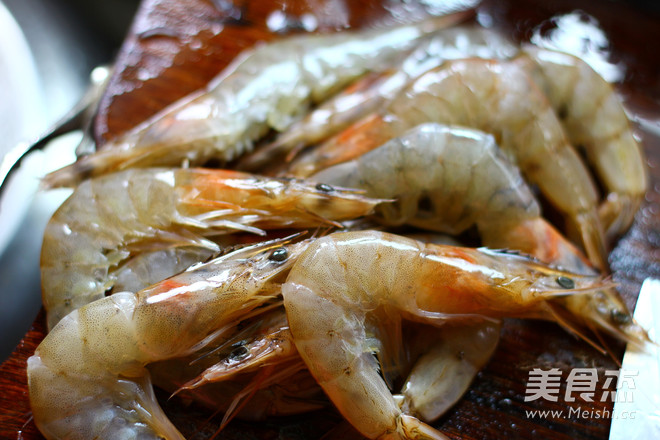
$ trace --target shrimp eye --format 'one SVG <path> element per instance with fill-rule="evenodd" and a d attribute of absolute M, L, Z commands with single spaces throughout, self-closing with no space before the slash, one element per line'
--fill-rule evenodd
<path fill-rule="evenodd" d="M 248 354 L 248 350 L 242 343 L 234 344 L 234 348 L 228 357 L 232 360 L 238 360 L 244 357 Z"/>
<path fill-rule="evenodd" d="M 617 324 L 623 325 L 624 324 L 628 324 L 632 321 L 631 316 L 627 313 L 620 310 L 612 310 L 611 315 L 612 321 L 616 323 Z"/>
<path fill-rule="evenodd" d="M 271 261 L 281 262 L 285 261 L 288 257 L 288 252 L 285 248 L 281 247 L 274 250 L 273 251 L 269 257 Z"/>
<path fill-rule="evenodd" d="M 573 289 L 575 286 L 573 279 L 564 276 L 560 276 L 556 278 L 556 282 L 563 288 L 568 289 Z"/>
<path fill-rule="evenodd" d="M 314 187 L 318 190 L 324 192 L 332 192 L 334 188 L 331 186 L 327 184 L 323 183 L 319 183 Z"/>

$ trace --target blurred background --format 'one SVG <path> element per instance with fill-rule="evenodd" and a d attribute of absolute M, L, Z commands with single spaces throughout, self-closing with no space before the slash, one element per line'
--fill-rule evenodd
<path fill-rule="evenodd" d="M 110 63 L 116 54 L 138 6 L 138 0 L 118 0 L 91 2 L 80 0 L 0 0 L 0 158 L 19 142 L 33 141 L 59 119 L 81 98 L 88 84 L 90 73 L 95 66 Z M 37 194 L 39 176 L 70 160 L 81 135 L 74 132 L 51 143 L 46 151 L 32 154 L 18 172 L 14 173 L 3 192 L 0 202 L 0 363 L 6 359 L 29 328 L 40 308 L 39 252 L 44 228 L 51 214 L 68 193 L 64 190 Z"/>
<path fill-rule="evenodd" d="M 85 0 L 0 0 L 0 158 L 19 142 L 29 142 L 34 140 L 67 112 L 82 96 L 94 67 L 112 62 L 139 4 L 138 0 L 89 1 Z M 44 226 L 54 210 L 69 193 L 65 191 L 37 192 L 39 176 L 72 160 L 74 149 L 80 139 L 80 133 L 72 133 L 52 142 L 46 151 L 32 154 L 17 173 L 13 174 L 0 199 L 0 362 L 6 359 L 29 328 L 40 308 L 39 253 Z M 655 13 L 660 12 L 660 3 L 656 0 L 592 0 L 603 3 L 626 3 L 639 9 Z"/>

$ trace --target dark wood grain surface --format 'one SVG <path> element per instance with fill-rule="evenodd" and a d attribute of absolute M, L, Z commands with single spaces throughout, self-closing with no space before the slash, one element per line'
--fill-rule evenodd
<path fill-rule="evenodd" d="M 266 20 L 274 14 L 290 18 L 288 32 L 300 31 L 300 17 L 307 13 L 315 16 L 320 31 L 332 31 L 348 26 L 359 27 L 390 20 L 394 14 L 414 16 L 424 2 L 399 2 L 372 0 L 353 2 L 347 0 L 265 1 L 144 0 L 117 59 L 117 66 L 96 118 L 96 135 L 100 143 L 123 132 L 182 96 L 204 85 L 244 48 L 277 37 L 268 28 Z M 527 41 L 537 29 L 543 32 L 553 27 L 552 17 L 581 10 L 584 17 L 595 20 L 610 41 L 611 61 L 620 64 L 626 74 L 618 86 L 632 115 L 639 121 L 637 131 L 647 152 L 652 181 L 644 203 L 631 230 L 617 243 L 610 256 L 611 269 L 629 306 L 633 307 L 642 282 L 647 277 L 660 278 L 660 92 L 660 71 L 656 45 L 660 38 L 660 21 L 655 13 L 629 3 L 608 1 L 588 1 L 494 0 L 481 3 L 477 15 L 516 40 Z M 612 410 L 612 402 L 552 402 L 546 400 L 524 401 L 528 373 L 534 368 L 559 368 L 565 377 L 573 367 L 593 367 L 598 369 L 600 379 L 598 391 L 604 388 L 603 371 L 618 368 L 614 360 L 571 336 L 554 324 L 512 320 L 505 323 L 499 347 L 490 363 L 479 375 L 463 399 L 435 425 L 453 438 L 473 439 L 525 438 L 606 439 L 609 431 L 610 418 L 580 417 L 528 417 L 526 410 L 562 410 L 567 414 L 570 407 L 588 410 Z M 25 373 L 26 361 L 44 335 L 43 314 L 39 314 L 30 330 L 9 359 L 0 366 L 0 437 L 11 439 L 42 439 L 31 420 Z M 253 423 L 234 421 L 215 438 L 314 439 L 341 425 L 341 419 L 332 409 L 306 415 Z M 162 400 L 166 411 L 183 433 L 191 438 L 211 438 L 216 431 L 221 417 L 176 398 Z M 616 359 L 622 358 L 624 346 L 609 340 Z"/>

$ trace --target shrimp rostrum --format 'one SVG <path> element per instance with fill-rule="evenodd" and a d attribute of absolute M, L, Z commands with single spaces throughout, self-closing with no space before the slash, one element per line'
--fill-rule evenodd
<path fill-rule="evenodd" d="M 299 352 L 312 374 L 345 418 L 366 437 L 376 439 L 404 439 L 445 438 L 442 434 L 412 416 L 403 413 L 380 374 L 374 354 L 374 335 L 396 334 L 377 328 L 385 325 L 396 330 L 402 318 L 438 326 L 450 321 L 474 321 L 512 317 L 556 320 L 555 308 L 571 307 L 564 299 L 573 295 L 584 295 L 605 288 L 607 283 L 597 276 L 577 275 L 557 270 L 524 257 L 482 249 L 460 248 L 427 244 L 382 232 L 360 231 L 333 234 L 316 240 L 304 252 L 293 267 L 282 289 L 289 325 Z M 567 314 L 578 315 L 584 313 L 583 309 L 567 310 Z"/>
<path fill-rule="evenodd" d="M 184 356 L 202 347 L 209 339 L 218 340 L 218 333 L 279 293 L 286 273 L 308 242 L 288 243 L 281 241 L 268 242 L 238 250 L 165 280 L 137 293 L 123 292 L 95 301 L 70 313 L 47 335 L 28 362 L 27 372 L 31 406 L 35 422 L 42 433 L 49 439 L 136 438 L 150 438 L 183 439 L 181 435 L 162 412 L 154 396 L 146 365 L 153 362 Z"/>
<path fill-rule="evenodd" d="M 207 258 L 220 250 L 219 244 L 211 240 L 214 236 L 239 231 L 264 235 L 264 229 L 316 227 L 325 224 L 333 224 L 369 213 L 378 202 L 351 191 L 332 188 L 289 179 L 266 178 L 233 171 L 202 169 L 157 169 L 128 170 L 89 180 L 80 185 L 56 212 L 46 227 L 41 256 L 42 297 L 50 328 L 71 311 L 104 295 L 112 289 L 119 276 L 116 267 L 138 252 L 182 249 L 181 255 L 171 255 L 164 259 L 180 258 L 183 265 L 190 260 L 185 254 Z M 176 265 L 181 271 L 187 266 Z M 164 260 L 155 258 L 160 264 Z"/>

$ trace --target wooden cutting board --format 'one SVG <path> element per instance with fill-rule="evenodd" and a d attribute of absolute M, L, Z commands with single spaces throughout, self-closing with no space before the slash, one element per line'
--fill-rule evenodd
<path fill-rule="evenodd" d="M 246 47 L 279 36 L 271 30 L 280 27 L 287 33 L 300 31 L 306 24 L 315 23 L 318 31 L 329 32 L 348 27 L 363 27 L 400 17 L 407 18 L 437 3 L 429 1 L 366 0 L 358 2 L 346 0 L 235 0 L 144 0 L 118 57 L 116 68 L 96 118 L 96 137 L 101 143 L 128 129 L 182 96 L 204 85 Z M 633 307 L 642 282 L 647 277 L 660 277 L 660 71 L 656 45 L 660 38 L 660 18 L 655 14 L 624 3 L 568 0 L 547 1 L 541 0 L 491 0 L 478 5 L 477 18 L 519 41 L 528 41 L 536 31 L 546 35 L 555 26 L 557 17 L 579 11 L 574 17 L 597 25 L 610 43 L 610 61 L 619 64 L 626 71 L 619 88 L 632 114 L 639 120 L 638 131 L 648 155 L 652 181 L 645 202 L 628 234 L 619 241 L 610 256 L 613 277 L 629 305 Z M 544 400 L 524 401 L 529 372 L 534 368 L 559 368 L 565 378 L 573 367 L 597 368 L 599 373 L 598 392 L 605 389 L 604 371 L 618 368 L 614 360 L 571 336 L 554 324 L 512 320 L 505 323 L 499 347 L 490 363 L 479 375 L 463 399 L 435 425 L 452 438 L 469 439 L 529 438 L 604 439 L 608 436 L 610 419 L 576 416 L 575 409 L 612 412 L 612 402 L 567 402 L 562 397 L 556 402 Z M 31 328 L 9 359 L 0 366 L 0 438 L 42 439 L 31 419 L 25 372 L 26 361 L 44 335 L 44 315 L 40 312 Z M 310 414 L 252 423 L 233 421 L 216 439 L 248 438 L 315 439 L 340 425 L 342 419 L 331 409 Z M 165 410 L 185 435 L 194 439 L 212 438 L 222 418 L 176 397 L 164 402 Z M 567 415 L 572 407 L 571 417 L 528 417 L 527 410 L 563 410 Z M 609 340 L 616 358 L 621 359 L 624 346 Z M 563 380 L 560 397 L 566 389 Z"/>

